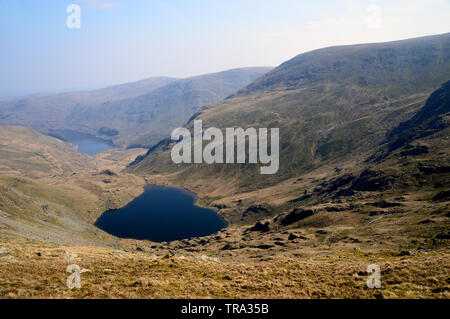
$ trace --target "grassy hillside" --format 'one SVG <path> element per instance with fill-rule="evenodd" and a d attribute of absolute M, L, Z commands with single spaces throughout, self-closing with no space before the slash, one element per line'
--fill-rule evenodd
<path fill-rule="evenodd" d="M 323 83 L 338 83 L 342 85 L 353 85 L 363 88 L 377 89 L 388 97 L 410 93 L 426 89 L 433 83 L 435 87 L 443 82 L 442 77 L 448 74 L 449 52 L 449 41 L 450 33 L 445 34 L 416 38 L 399 41 L 330 47 L 301 54 L 286 62 L 251 84 L 240 92 L 240 95 L 246 95 L 257 92 L 292 90 L 304 88 Z"/>
<path fill-rule="evenodd" d="M 143 191 L 144 179 L 134 176 L 120 173 L 120 169 L 124 167 L 122 161 L 129 160 L 126 151 L 118 155 L 113 151 L 101 154 L 94 158 L 77 152 L 74 146 L 24 127 L 0 126 L 0 239 L 10 238 L 18 238 L 43 242 L 54 242 L 78 245 L 96 244 L 100 245 L 113 244 L 116 240 L 93 226 L 94 221 L 105 209 L 121 207 Z"/>
<path fill-rule="evenodd" d="M 364 56 L 378 54 L 377 48 L 391 48 L 395 52 L 405 52 L 403 44 L 414 54 L 414 61 L 429 61 L 421 66 L 422 72 L 405 77 L 401 82 L 395 82 L 378 59 L 371 67 L 385 76 L 383 86 L 353 83 L 353 72 L 336 72 L 329 68 L 330 78 L 337 81 L 330 84 L 325 78 L 320 82 L 293 89 L 294 83 L 279 85 L 269 81 L 272 76 L 286 72 L 284 64 L 234 96 L 203 111 L 198 118 L 204 120 L 203 127 L 280 127 L 280 171 L 273 176 L 260 175 L 258 165 L 239 165 L 173 164 L 170 157 L 171 142 L 165 142 L 134 163 L 128 170 L 147 176 L 153 183 L 175 185 L 190 189 L 200 196 L 202 204 L 219 207 L 219 212 L 230 224 L 229 228 L 234 239 L 231 250 L 243 251 L 251 238 L 260 241 L 252 246 L 266 245 L 271 235 L 274 239 L 271 250 L 290 249 L 286 241 L 274 240 L 292 230 L 304 245 L 315 244 L 314 240 L 330 243 L 330 248 L 339 243 L 356 244 L 359 248 L 362 243 L 379 243 L 379 250 L 388 245 L 398 249 L 434 249 L 445 246 L 448 238 L 449 184 L 449 153 L 447 84 L 440 88 L 448 78 L 449 60 L 449 35 L 430 37 L 377 45 L 351 46 L 337 49 Z M 398 136 L 413 131 L 414 137 L 396 149 L 388 150 L 381 159 L 373 162 L 391 141 L 392 131 Z M 411 56 L 398 53 L 397 64 L 410 64 Z M 339 65 L 341 57 L 337 54 L 328 64 Z M 436 52 L 434 60 L 427 60 L 430 50 Z M 360 72 L 358 78 L 364 78 L 366 73 Z M 333 53 L 336 48 L 322 49 Z M 307 62 L 302 62 L 304 68 L 309 68 Z M 257 85 L 260 81 L 271 85 Z"/>
<path fill-rule="evenodd" d="M 352 160 L 361 163 L 374 151 L 393 127 L 413 116 L 418 109 L 423 106 L 428 96 L 448 80 L 450 72 L 450 34 L 378 44 L 369 44 L 326 48 L 299 55 L 276 68 L 233 96 L 202 111 L 198 118 L 203 120 L 203 127 L 275 127 L 280 127 L 280 169 L 277 174 L 269 176 L 259 175 L 259 165 L 174 165 L 170 159 L 170 147 L 162 146 L 130 169 L 143 174 L 177 173 L 180 180 L 186 181 L 201 178 L 214 180 L 219 177 L 237 186 L 240 191 L 263 188 L 289 178 L 302 175 L 324 165 L 339 167 L 344 161 Z"/>
<path fill-rule="evenodd" d="M 197 115 L 207 127 L 280 127 L 280 171 L 273 176 L 259 175 L 259 165 L 174 165 L 170 158 L 171 141 L 164 140 L 122 171 L 128 161 L 142 150 L 113 150 L 91 157 L 74 153 L 74 148 L 60 141 L 23 128 L 4 128 L 0 146 L 0 249 L 0 297 L 135 298 L 268 298 L 449 298 L 450 178 L 450 150 L 448 109 L 450 34 L 395 42 L 328 48 L 307 53 L 292 59 L 223 101 L 203 108 Z M 161 243 L 115 238 L 91 226 L 104 210 L 123 206 L 142 191 L 143 183 L 182 186 L 198 195 L 200 205 L 215 207 L 228 224 L 226 228 L 208 236 Z M 167 120 L 156 111 L 151 118 L 138 112 L 139 107 L 158 98 L 172 105 L 185 101 L 198 102 L 197 92 L 210 84 L 216 86 L 214 75 L 188 83 L 177 81 L 123 104 L 119 101 L 112 103 L 118 111 L 136 121 Z M 82 288 L 70 290 L 66 286 L 66 266 L 73 263 L 89 271 L 82 273 Z M 366 288 L 367 266 L 374 263 L 380 265 L 382 286 L 379 290 Z M 215 95 L 209 91 L 203 97 Z"/>
<path fill-rule="evenodd" d="M 43 135 L 29 128 L 14 126 L 0 126 L 0 172 L 5 171 L 9 173 L 13 170 L 17 175 L 31 177 L 47 177 L 52 174 L 57 175 L 62 175 L 67 172 L 84 171 L 94 171 L 96 167 L 95 162 L 88 156 L 77 152 L 75 147 L 69 144 L 48 136 Z"/>

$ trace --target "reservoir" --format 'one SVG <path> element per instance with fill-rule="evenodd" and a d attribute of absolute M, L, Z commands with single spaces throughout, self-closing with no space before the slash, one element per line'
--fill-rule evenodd
<path fill-rule="evenodd" d="M 121 238 L 146 239 L 159 242 L 164 241 L 170 241 L 209 235 L 215 233 L 227 225 L 224 221 L 213 209 L 205 208 L 195 205 L 195 196 L 190 192 L 186 190 L 177 188 L 151 185 L 147 185 L 144 189 L 144 193 L 138 197 L 121 209 L 105 211 L 95 222 L 95 226 L 113 235 Z"/>
<path fill-rule="evenodd" d="M 53 136 L 77 146 L 77 151 L 81 153 L 87 154 L 92 156 L 96 154 L 110 149 L 117 148 L 111 141 L 105 140 L 97 137 L 93 135 L 76 131 L 68 130 L 54 130 Z"/>

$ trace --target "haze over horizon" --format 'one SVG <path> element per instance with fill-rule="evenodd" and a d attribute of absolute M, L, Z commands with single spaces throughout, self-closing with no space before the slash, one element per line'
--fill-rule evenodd
<path fill-rule="evenodd" d="M 0 1 L 0 40 L 3 45 L 0 51 L 0 67 L 2 74 L 0 81 L 0 99 L 41 92 L 56 92 L 99 88 L 111 85 L 135 81 L 155 76 L 186 77 L 241 67 L 256 66 L 276 66 L 298 54 L 327 46 L 362 43 L 390 41 L 448 32 L 450 28 L 450 0 L 389 1 L 320 1 L 315 3 L 287 0 L 277 2 L 252 0 L 215 3 L 204 1 L 148 1 L 138 0 L 131 2 L 120 0 L 74 0 L 29 2 L 24 0 Z M 69 15 L 66 11 L 68 5 L 74 3 L 81 6 L 81 29 L 69 29 L 65 23 Z"/>

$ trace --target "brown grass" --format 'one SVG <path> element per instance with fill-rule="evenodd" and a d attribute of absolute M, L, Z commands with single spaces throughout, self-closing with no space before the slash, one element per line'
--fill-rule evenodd
<path fill-rule="evenodd" d="M 244 263 L 226 262 L 206 257 L 195 256 L 183 257 L 179 255 L 168 258 L 152 256 L 151 254 L 116 251 L 112 249 L 95 247 L 67 248 L 27 244 L 17 245 L 6 244 L 12 259 L 0 258 L 0 298 L 7 298 L 450 298 L 449 255 L 448 250 L 403 257 L 380 253 L 376 254 L 366 253 L 359 250 L 340 252 L 336 255 L 310 258 L 279 258 L 275 260 Z M 66 285 L 67 275 L 66 266 L 73 263 L 90 271 L 81 274 L 83 288 L 70 290 Z M 366 285 L 367 274 L 366 267 L 373 263 L 379 264 L 382 271 L 382 289 L 369 289 Z M 79 256 L 72 261 L 64 260 L 73 253 Z"/>

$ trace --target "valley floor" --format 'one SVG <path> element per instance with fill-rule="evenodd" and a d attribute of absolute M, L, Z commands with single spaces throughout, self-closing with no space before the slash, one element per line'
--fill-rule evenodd
<path fill-rule="evenodd" d="M 448 176 L 448 140 L 443 140 L 434 147 L 427 141 L 431 153 L 405 157 L 399 153 L 368 169 L 353 170 L 354 162 L 342 163 L 339 174 L 332 164 L 264 189 L 240 192 L 218 179 L 190 179 L 190 183 L 178 176 L 164 175 L 137 176 L 122 170 L 141 149 L 124 152 L 115 150 L 90 158 L 78 155 L 68 146 L 52 139 L 47 142 L 48 150 L 37 144 L 34 133 L 20 129 L 21 138 L 14 144 L 4 143 L 2 169 L 0 176 L 0 298 L 450 298 L 450 274 Z M 104 210 L 121 207 L 140 194 L 145 183 L 166 184 L 188 188 L 199 196 L 199 204 L 216 207 L 230 225 L 215 234 L 178 241 L 157 243 L 148 241 L 118 239 L 94 227 L 95 220 Z M 367 266 L 377 264 L 381 271 L 381 289 L 367 288 Z M 68 289 L 69 265 L 80 266 L 81 288 Z M 351 186 L 362 180 L 367 185 L 374 185 L 375 189 L 352 191 Z M 385 189 L 377 186 L 394 180 Z M 16 159 L 28 156 L 28 160 L 18 163 Z M 349 178 L 353 181 L 334 189 Z M 345 191 L 343 196 L 336 195 L 338 191 Z"/>

